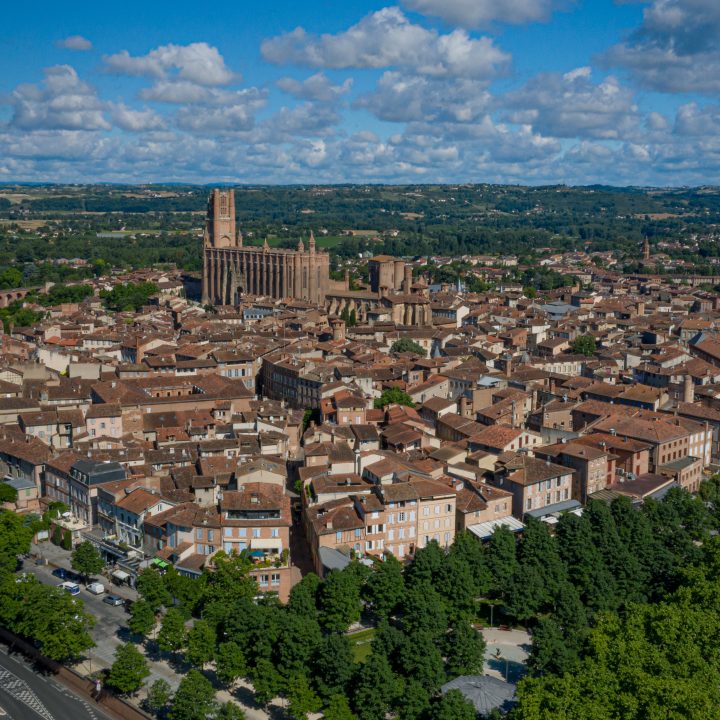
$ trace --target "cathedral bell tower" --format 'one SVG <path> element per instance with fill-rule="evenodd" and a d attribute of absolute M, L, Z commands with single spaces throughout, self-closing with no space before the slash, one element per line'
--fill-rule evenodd
<path fill-rule="evenodd" d="M 208 203 L 204 241 L 205 247 L 219 248 L 238 247 L 238 238 L 236 231 L 234 189 L 214 189 L 211 194 Z"/>

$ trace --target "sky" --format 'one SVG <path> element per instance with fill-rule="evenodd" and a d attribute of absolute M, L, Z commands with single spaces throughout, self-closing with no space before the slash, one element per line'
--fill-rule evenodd
<path fill-rule="evenodd" d="M 720 185 L 720 0 L 398 0 L 398 5 L 372 0 L 237 0 L 228 4 L 156 0 L 112 2 L 62 2 L 6 3 L 0 28 L 0 182 L 231 182 L 255 184 L 361 183 L 494 183 L 645 186 Z"/>

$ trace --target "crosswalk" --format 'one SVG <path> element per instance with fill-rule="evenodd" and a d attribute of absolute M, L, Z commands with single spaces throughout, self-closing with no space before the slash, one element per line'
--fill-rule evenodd
<path fill-rule="evenodd" d="M 38 715 L 45 720 L 55 720 L 54 716 L 50 713 L 41 701 L 28 685 L 27 683 L 13 673 L 4 668 L 0 667 L 0 689 L 32 710 Z"/>

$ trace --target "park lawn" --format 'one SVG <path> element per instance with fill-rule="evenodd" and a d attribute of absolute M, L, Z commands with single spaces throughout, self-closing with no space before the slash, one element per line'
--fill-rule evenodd
<path fill-rule="evenodd" d="M 370 654 L 372 647 L 372 640 L 375 634 L 375 628 L 370 628 L 347 636 L 351 643 L 351 647 L 354 659 L 356 663 L 364 663 Z"/>

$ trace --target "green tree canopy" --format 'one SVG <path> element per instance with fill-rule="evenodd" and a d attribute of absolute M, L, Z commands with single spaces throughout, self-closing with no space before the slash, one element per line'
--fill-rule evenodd
<path fill-rule="evenodd" d="M 572 344 L 572 352 L 576 354 L 581 354 L 589 357 L 594 355 L 596 352 L 596 342 L 594 337 L 590 335 L 583 335 L 576 337 Z"/>
<path fill-rule="evenodd" d="M 377 409 L 381 409 L 390 404 L 397 404 L 415 408 L 415 403 L 407 393 L 398 387 L 393 387 L 383 391 L 380 397 L 374 400 L 374 407 Z"/>
<path fill-rule="evenodd" d="M 182 613 L 177 608 L 170 608 L 166 613 L 163 619 L 160 631 L 158 635 L 158 647 L 165 652 L 176 652 L 182 648 L 186 643 L 185 620 Z"/>
<path fill-rule="evenodd" d="M 209 680 L 202 673 L 192 668 L 182 679 L 173 699 L 168 715 L 171 720 L 205 720 L 217 713 L 217 706 L 215 702 L 215 692 Z"/>
<path fill-rule="evenodd" d="M 130 617 L 128 621 L 128 627 L 133 634 L 143 636 L 147 636 L 155 626 L 156 622 L 156 618 L 155 613 L 150 603 L 143 599 L 139 599 L 130 606 Z"/>
<path fill-rule="evenodd" d="M 239 678 L 245 675 L 247 670 L 247 666 L 244 652 L 238 644 L 232 641 L 219 644 L 215 657 L 216 661 L 216 672 L 219 679 L 227 685 L 231 685 Z"/>
<path fill-rule="evenodd" d="M 78 572 L 87 580 L 89 577 L 102 571 L 105 565 L 101 555 L 94 545 L 88 541 L 84 541 L 76 546 L 71 557 L 71 567 Z"/>
<path fill-rule="evenodd" d="M 418 354 L 422 357 L 426 357 L 426 352 L 422 346 L 408 337 L 403 337 L 393 343 L 390 348 L 390 353 L 404 353 L 406 352 Z"/>
<path fill-rule="evenodd" d="M 359 620 L 361 607 L 358 584 L 348 568 L 341 571 L 331 571 L 320 589 L 320 619 L 323 626 L 327 629 L 340 632 L 346 630 L 350 625 Z"/>
<path fill-rule="evenodd" d="M 106 679 L 107 684 L 122 694 L 129 694 L 137 692 L 142 686 L 150 673 L 147 662 L 143 654 L 133 644 L 124 643 L 115 650 L 115 660 Z"/>
<path fill-rule="evenodd" d="M 194 625 L 187 634 L 187 645 L 186 656 L 190 663 L 203 670 L 205 664 L 211 661 L 214 657 L 216 642 L 216 637 L 214 629 L 207 621 L 201 619 L 195 621 Z"/>

